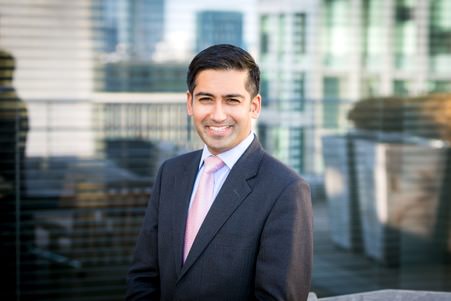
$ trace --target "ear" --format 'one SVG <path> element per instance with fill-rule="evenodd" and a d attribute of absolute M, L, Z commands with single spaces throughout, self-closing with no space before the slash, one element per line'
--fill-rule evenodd
<path fill-rule="evenodd" d="M 261 110 L 261 96 L 262 95 L 258 94 L 251 100 L 251 109 L 250 107 L 251 112 L 251 116 L 253 119 L 257 119 L 259 117 Z"/>
<path fill-rule="evenodd" d="M 194 115 L 193 114 L 193 98 L 192 94 L 188 91 L 186 92 L 187 98 L 187 104 L 186 102 L 187 110 L 187 114 L 190 116 Z"/>

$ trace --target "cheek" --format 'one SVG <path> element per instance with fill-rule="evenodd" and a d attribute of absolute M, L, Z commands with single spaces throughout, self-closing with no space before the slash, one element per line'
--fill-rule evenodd
<path fill-rule="evenodd" d="M 192 116 L 196 121 L 200 121 L 208 117 L 208 111 L 202 108 L 196 108 L 196 109 L 192 111 Z"/>
<path fill-rule="evenodd" d="M 244 125 L 250 123 L 251 120 L 249 111 L 247 109 L 244 113 L 244 111 L 239 114 L 235 114 L 229 115 L 234 121 L 240 124 Z"/>

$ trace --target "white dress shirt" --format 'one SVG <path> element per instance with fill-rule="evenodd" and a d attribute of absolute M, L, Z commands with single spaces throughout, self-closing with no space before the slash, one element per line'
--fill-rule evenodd
<path fill-rule="evenodd" d="M 214 183 L 213 198 L 216 198 L 217 195 L 231 170 L 234 165 L 243 154 L 252 142 L 254 139 L 255 135 L 252 131 L 245 139 L 236 146 L 229 150 L 218 155 L 217 156 L 225 163 L 223 167 L 218 170 L 214 173 Z M 192 192 L 190 202 L 190 207 L 199 183 L 200 177 L 202 173 L 204 166 L 204 159 L 212 155 L 208 149 L 209 148 L 204 144 L 203 150 L 195 183 Z"/>

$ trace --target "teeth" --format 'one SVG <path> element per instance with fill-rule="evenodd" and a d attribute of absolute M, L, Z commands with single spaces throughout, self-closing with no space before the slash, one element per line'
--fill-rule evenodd
<path fill-rule="evenodd" d="M 228 126 L 216 127 L 211 126 L 210 128 L 215 131 L 221 131 L 226 129 L 227 127 Z"/>
<path fill-rule="evenodd" d="M 223 133 L 227 130 L 228 126 L 223 126 L 219 127 L 215 126 L 211 126 L 209 127 L 212 132 L 215 132 L 219 134 L 219 133 Z"/>

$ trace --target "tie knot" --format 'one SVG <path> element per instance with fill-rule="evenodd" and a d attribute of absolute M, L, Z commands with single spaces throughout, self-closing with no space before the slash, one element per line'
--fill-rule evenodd
<path fill-rule="evenodd" d="M 213 173 L 220 169 L 223 165 L 224 167 L 224 163 L 219 157 L 215 156 L 209 156 L 209 157 L 205 159 L 205 172 L 209 174 Z"/>

